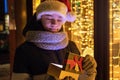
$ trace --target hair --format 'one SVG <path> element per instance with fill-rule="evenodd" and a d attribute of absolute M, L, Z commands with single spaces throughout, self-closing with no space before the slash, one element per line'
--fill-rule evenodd
<path fill-rule="evenodd" d="M 42 26 L 41 28 L 42 24 L 41 21 L 36 19 L 36 12 L 32 17 L 30 21 L 26 24 L 23 30 L 23 35 L 25 36 L 28 31 L 44 31 L 45 30 Z"/>

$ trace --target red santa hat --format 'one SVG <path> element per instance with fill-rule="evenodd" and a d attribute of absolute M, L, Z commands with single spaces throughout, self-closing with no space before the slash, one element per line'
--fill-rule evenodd
<path fill-rule="evenodd" d="M 58 0 L 64 3 L 67 7 L 68 9 L 67 16 L 67 20 L 68 22 L 72 22 L 75 21 L 76 17 L 75 13 L 72 11 L 70 2 L 68 1 L 70 0 Z"/>
<path fill-rule="evenodd" d="M 42 0 L 40 5 L 37 7 L 36 12 L 37 20 L 39 20 L 40 19 L 42 15 L 47 14 L 51 14 L 55 13 L 58 14 L 63 17 L 64 21 L 72 22 L 75 21 L 76 17 L 74 13 L 72 12 L 71 7 L 69 0 Z"/>

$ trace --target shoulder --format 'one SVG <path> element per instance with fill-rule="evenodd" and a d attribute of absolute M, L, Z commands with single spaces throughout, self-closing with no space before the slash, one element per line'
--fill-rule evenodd
<path fill-rule="evenodd" d="M 31 42 L 29 42 L 25 41 L 25 42 L 18 46 L 16 49 L 17 53 L 19 50 L 21 52 L 26 51 L 30 51 L 31 49 L 37 47 Z"/>
<path fill-rule="evenodd" d="M 30 47 L 31 45 L 31 47 L 35 45 L 31 42 L 26 41 L 24 42 L 16 48 L 23 48 Z"/>
<path fill-rule="evenodd" d="M 69 51 L 73 53 L 80 54 L 80 52 L 75 42 L 70 40 L 69 41 L 67 48 L 68 50 Z"/>
<path fill-rule="evenodd" d="M 70 48 L 74 48 L 72 49 L 77 48 L 76 43 L 74 41 L 70 41 L 69 39 L 68 47 Z"/>
<path fill-rule="evenodd" d="M 67 45 L 76 45 L 74 41 L 69 40 L 69 44 Z"/>

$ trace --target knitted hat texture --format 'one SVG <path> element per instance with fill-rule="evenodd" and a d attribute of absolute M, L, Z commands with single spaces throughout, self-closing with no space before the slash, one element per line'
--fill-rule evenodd
<path fill-rule="evenodd" d="M 60 15 L 63 19 L 65 23 L 65 21 L 72 22 L 76 19 L 74 18 L 76 18 L 74 14 L 72 12 L 72 15 L 67 5 L 63 2 L 56 0 L 47 0 L 42 2 L 41 3 L 37 8 L 36 11 L 36 16 L 37 20 L 41 19 L 41 16 L 45 14 L 51 14 L 49 15 L 55 14 L 53 13 Z"/>

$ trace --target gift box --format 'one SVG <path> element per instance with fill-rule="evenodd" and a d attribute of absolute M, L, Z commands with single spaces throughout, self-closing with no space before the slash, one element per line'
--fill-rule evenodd
<path fill-rule="evenodd" d="M 80 74 L 82 70 L 82 63 L 83 57 L 80 56 L 80 55 L 72 53 L 68 53 L 67 55 L 66 53 L 65 60 L 63 67 L 63 70 L 71 72 Z"/>
<path fill-rule="evenodd" d="M 61 65 L 56 64 L 52 63 L 49 65 L 48 72 L 46 72 L 50 75 L 55 77 L 56 79 L 57 80 L 61 80 L 68 76 L 70 76 L 76 80 L 78 80 L 78 78 L 82 71 L 82 60 L 83 58 L 79 55 L 73 53 L 70 53 L 66 54 L 65 58 L 65 62 L 63 66 Z"/>
<path fill-rule="evenodd" d="M 63 80 L 65 77 L 70 76 L 73 78 L 75 79 L 73 80 L 78 80 L 79 74 L 70 72 L 68 71 L 63 70 L 62 67 L 59 67 L 58 64 L 54 64 L 52 62 L 49 66 L 47 73 L 48 74 L 52 76 L 57 80 Z"/>

